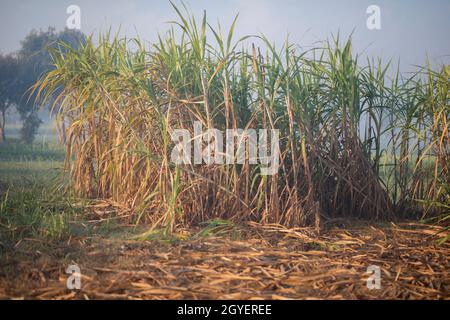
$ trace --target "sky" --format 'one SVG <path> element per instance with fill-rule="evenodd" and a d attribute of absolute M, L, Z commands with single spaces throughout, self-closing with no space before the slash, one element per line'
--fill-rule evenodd
<path fill-rule="evenodd" d="M 446 63 L 450 65 L 450 0 L 417 1 L 411 0 L 274 0 L 185 0 L 186 4 L 194 15 L 199 16 L 206 10 L 209 23 L 215 25 L 219 20 L 224 30 L 230 26 L 235 16 L 239 12 L 239 17 L 236 27 L 236 35 L 263 34 L 281 46 L 289 33 L 289 41 L 304 48 L 308 48 L 338 32 L 342 35 L 346 36 L 353 32 L 354 51 L 362 55 L 381 57 L 386 60 L 400 60 L 403 71 L 414 65 L 424 65 L 427 58 L 434 64 Z M 111 27 L 114 31 L 120 28 L 122 35 L 131 36 L 139 35 L 141 39 L 151 42 L 156 40 L 157 34 L 171 28 L 168 22 L 176 19 L 176 15 L 168 0 L 51 0 L 0 0 L 0 52 L 5 53 L 13 52 L 20 48 L 20 41 L 33 29 L 46 29 L 52 25 L 59 30 L 63 29 L 69 16 L 65 11 L 69 5 L 78 5 L 81 10 L 81 31 L 88 34 L 104 31 Z M 366 22 L 370 15 L 366 11 L 370 5 L 376 5 L 380 8 L 381 30 L 368 30 Z M 179 0 L 174 0 L 175 4 L 180 4 Z"/>

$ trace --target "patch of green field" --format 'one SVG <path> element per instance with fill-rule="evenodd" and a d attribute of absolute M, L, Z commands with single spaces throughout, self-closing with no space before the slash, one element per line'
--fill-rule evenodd
<path fill-rule="evenodd" d="M 0 145 L 0 161 L 2 162 L 6 161 L 15 162 L 38 161 L 64 161 L 65 157 L 65 153 L 64 149 L 61 145 L 57 143 L 41 142 L 37 142 L 33 144 L 28 144 L 22 143 L 17 140 L 8 140 L 7 142 Z"/>
<path fill-rule="evenodd" d="M 4 193 L 5 185 L 15 187 L 28 186 L 40 183 L 44 185 L 48 185 L 58 176 L 61 171 L 65 157 L 65 152 L 62 146 L 56 143 L 38 142 L 31 144 L 26 144 L 14 139 L 9 139 L 7 142 L 0 144 L 0 192 Z"/>
<path fill-rule="evenodd" d="M 59 177 L 63 163 L 59 161 L 43 161 L 25 161 L 21 162 L 7 161 L 0 161 L 0 190 L 5 189 L 5 185 L 12 187 L 19 187 L 33 185 L 39 183 L 43 185 L 52 183 Z"/>
<path fill-rule="evenodd" d="M 56 196 L 51 196 L 50 191 L 37 184 L 31 186 L 13 189 L 9 188 L 2 195 L 0 202 L 0 227 L 2 231 L 1 241 L 16 241 L 25 238 L 44 238 L 59 239 L 64 237 L 68 234 L 69 220 L 76 216 L 76 211 L 63 198 Z"/>
<path fill-rule="evenodd" d="M 26 237 L 60 239 L 67 235 L 69 230 L 69 221 L 75 217 L 77 212 L 64 197 L 62 192 L 56 188 L 61 182 L 61 168 L 63 167 L 64 151 L 61 147 L 54 143 L 36 143 L 28 145 L 11 138 L 9 141 L 0 145 L 0 225 L 1 235 L 0 239 L 2 243 L 17 241 Z"/>

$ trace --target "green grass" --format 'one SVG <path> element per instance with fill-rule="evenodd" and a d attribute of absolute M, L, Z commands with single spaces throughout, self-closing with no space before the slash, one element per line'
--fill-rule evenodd
<path fill-rule="evenodd" d="M 8 139 L 7 142 L 0 145 L 0 161 L 22 162 L 31 161 L 58 161 L 62 162 L 65 158 L 65 153 L 64 149 L 60 144 L 47 142 L 37 142 L 32 144 L 28 144 L 22 143 L 15 139 Z"/>
<path fill-rule="evenodd" d="M 69 221 L 75 218 L 80 211 L 72 207 L 61 191 L 56 189 L 58 178 L 60 176 L 64 158 L 64 151 L 58 145 L 49 143 L 37 143 L 30 145 L 24 144 L 12 139 L 0 145 L 0 227 L 1 233 L 0 242 L 17 241 L 24 238 L 62 239 L 69 234 Z"/>
<path fill-rule="evenodd" d="M 65 156 L 64 150 L 59 145 L 47 143 L 35 143 L 31 145 L 25 144 L 15 140 L 11 140 L 0 145 L 0 193 L 4 194 L 7 189 L 19 189 L 25 187 L 29 189 L 37 185 L 47 186 L 55 183 L 57 178 L 61 176 L 62 169 Z"/>
<path fill-rule="evenodd" d="M 48 191 L 38 185 L 34 185 L 30 187 L 24 187 L 20 189 L 8 189 L 2 196 L 0 204 L 0 227 L 2 230 L 2 238 L 9 240 L 28 238 L 41 238 L 60 239 L 68 235 L 69 227 L 69 220 L 74 217 L 76 211 L 67 203 L 61 198 L 52 197 Z"/>
<path fill-rule="evenodd" d="M 51 183 L 59 176 L 61 167 L 63 166 L 63 163 L 58 161 L 25 161 L 21 162 L 7 161 L 0 161 L 0 177 L 1 175 L 0 185 L 4 185 L 0 188 L 4 189 L 6 185 L 17 187 L 36 184 L 38 182 L 43 183 L 41 184 Z"/>

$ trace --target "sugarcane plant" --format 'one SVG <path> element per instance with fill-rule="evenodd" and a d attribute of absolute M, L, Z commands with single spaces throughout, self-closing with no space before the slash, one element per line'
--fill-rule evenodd
<path fill-rule="evenodd" d="M 423 216 L 448 215 L 450 182 L 449 105 L 450 68 L 443 66 L 439 72 L 429 66 L 406 79 L 393 64 L 369 59 L 364 65 L 353 52 L 351 37 L 344 42 L 337 36 L 308 51 L 303 51 L 287 41 L 279 49 L 263 36 L 234 39 L 237 16 L 225 36 L 221 26 L 214 27 L 208 23 L 206 11 L 199 22 L 184 8 L 173 6 L 178 16 L 171 29 L 148 49 L 139 38 L 129 39 L 105 33 L 95 42 L 92 36 L 75 48 L 62 44 L 51 51 L 54 67 L 33 86 L 39 103 L 51 101 L 55 112 L 67 121 L 66 136 L 66 169 L 70 174 L 69 185 L 79 196 L 107 200 L 132 212 L 136 222 L 146 221 L 154 227 L 163 226 L 169 235 L 179 225 L 192 225 L 212 219 L 249 220 L 293 226 L 314 225 L 319 229 L 324 220 L 339 217 L 374 219 L 419 213 Z M 280 167 L 274 175 L 263 175 L 261 164 L 250 163 L 247 153 L 244 163 L 212 164 L 174 164 L 170 157 L 175 144 L 172 138 L 174 130 L 183 129 L 195 137 L 194 122 L 206 129 L 279 129 Z"/>

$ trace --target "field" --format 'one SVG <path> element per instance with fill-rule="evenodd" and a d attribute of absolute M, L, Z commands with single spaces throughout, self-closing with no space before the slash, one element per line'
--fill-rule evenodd
<path fill-rule="evenodd" d="M 449 96 L 450 70 L 448 66 L 418 68 L 414 75 L 401 75 L 396 65 L 369 58 L 364 64 L 352 50 L 351 38 L 342 41 L 339 35 L 306 52 L 287 42 L 279 49 L 263 36 L 234 39 L 234 22 L 226 33 L 207 24 L 206 12 L 200 22 L 174 5 L 179 21 L 149 49 L 140 39 L 125 39 L 107 34 L 100 35 L 98 43 L 89 38 L 76 49 L 64 44 L 51 51 L 55 66 L 30 89 L 37 103 L 51 106 L 66 134 L 64 145 L 53 139 L 26 145 L 14 140 L 0 146 L 0 251 L 0 296 L 6 298 L 64 299 L 141 298 L 167 299 L 450 299 L 449 253 L 450 181 Z M 258 158 L 247 149 L 239 156 L 234 144 L 224 154 L 217 144 L 221 133 L 232 129 L 232 141 L 258 142 Z M 81 271 L 82 290 L 73 291 L 66 288 L 66 267 L 77 264 Z M 191 141 L 199 164 L 190 162 Z M 187 137 L 187 144 L 180 144 L 179 138 Z"/>

